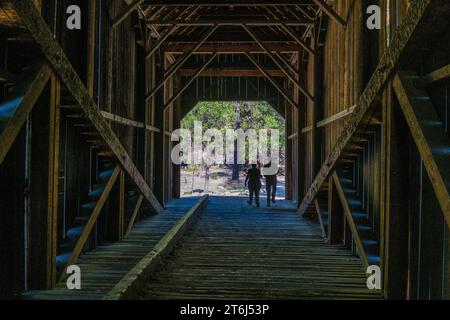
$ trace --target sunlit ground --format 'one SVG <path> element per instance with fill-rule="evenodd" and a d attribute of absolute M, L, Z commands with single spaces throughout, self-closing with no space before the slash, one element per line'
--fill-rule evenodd
<path fill-rule="evenodd" d="M 197 168 L 194 167 L 181 170 L 181 196 L 197 196 L 207 194 L 214 196 L 237 196 L 248 197 L 248 190 L 244 187 L 245 179 L 245 171 L 241 171 L 239 181 L 232 181 L 232 169 L 216 167 L 212 167 L 209 172 L 209 179 L 204 178 L 206 174 L 204 168 Z M 282 168 L 278 176 L 277 197 L 279 199 L 285 199 L 285 179 Z M 262 179 L 261 199 L 265 199 L 266 195 L 265 186 L 265 178 Z"/>

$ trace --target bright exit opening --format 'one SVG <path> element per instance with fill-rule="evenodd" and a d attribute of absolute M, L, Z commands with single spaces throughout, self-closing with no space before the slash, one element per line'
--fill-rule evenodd
<path fill-rule="evenodd" d="M 181 123 L 181 128 L 194 132 L 195 122 L 202 122 L 203 132 L 209 129 L 219 129 L 225 138 L 227 129 L 236 130 L 241 129 L 245 132 L 252 129 L 258 132 L 265 129 L 270 133 L 273 129 L 279 131 L 279 163 L 276 194 L 278 199 L 285 199 L 285 180 L 286 139 L 285 120 L 269 103 L 262 101 L 256 102 L 252 101 L 218 102 L 203 101 L 197 104 L 183 119 Z M 249 148 L 247 139 L 246 144 L 245 164 L 228 163 L 222 164 L 181 164 L 181 196 L 183 197 L 207 194 L 215 196 L 244 197 L 248 196 L 248 191 L 244 184 L 247 170 L 251 167 L 249 163 L 250 156 L 248 152 Z M 265 178 L 262 179 L 261 197 L 266 197 Z M 272 153 L 272 143 L 268 141 L 268 151 Z M 203 141 L 205 147 L 207 142 Z"/>

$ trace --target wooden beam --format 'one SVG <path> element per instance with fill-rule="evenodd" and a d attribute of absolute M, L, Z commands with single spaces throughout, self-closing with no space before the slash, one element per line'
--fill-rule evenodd
<path fill-rule="evenodd" d="M 163 36 L 161 36 L 156 44 L 152 46 L 151 50 L 147 53 L 147 55 L 146 59 L 149 59 L 164 43 L 171 34 L 176 30 L 178 26 L 174 25 L 175 26 L 170 27 Z"/>
<path fill-rule="evenodd" d="M 127 230 L 124 236 L 125 239 L 128 238 L 128 237 L 131 232 L 136 220 L 140 210 L 141 206 L 143 202 L 144 197 L 141 195 L 140 195 L 134 209 L 130 219 L 129 224 L 127 228 Z"/>
<path fill-rule="evenodd" d="M 191 21 L 169 20 L 153 20 L 155 21 L 147 20 L 146 22 L 147 24 L 157 26 L 174 26 L 192 27 L 209 26 L 213 26 L 218 24 L 222 26 L 239 26 L 243 23 L 252 26 L 308 26 L 314 23 L 314 21 L 306 18 L 307 21 L 293 20 L 272 20 L 264 19 L 252 20 L 251 17 L 246 17 L 239 20 L 235 19 L 219 20 L 221 19 L 207 20 L 195 20 Z"/>
<path fill-rule="evenodd" d="M 39 69 L 31 83 L 28 86 L 23 94 L 8 103 L 8 109 L 14 110 L 12 116 L 7 115 L 6 118 L 9 118 L 3 130 L 0 135 L 0 164 L 3 162 L 7 154 L 24 124 L 28 116 L 49 80 L 52 73 L 51 69 L 46 64 L 39 68 Z"/>
<path fill-rule="evenodd" d="M 315 205 L 316 210 L 322 234 L 322 235 L 325 239 L 327 236 L 324 225 L 322 215 L 321 208 L 320 208 L 318 200 L 316 199 L 314 203 Z"/>
<path fill-rule="evenodd" d="M 312 2 L 309 0 L 283 0 L 279 1 L 271 0 L 247 0 L 243 1 L 233 0 L 155 0 L 151 2 L 151 6 L 213 6 L 227 6 L 225 7 L 234 6 L 240 7 L 251 6 L 259 6 L 257 7 L 266 6 L 311 6 Z"/>
<path fill-rule="evenodd" d="M 182 88 L 181 88 L 175 93 L 173 95 L 166 103 L 164 106 L 164 110 L 166 109 L 181 95 L 190 85 L 202 72 L 218 55 L 217 53 L 212 54 L 207 60 L 194 74 L 183 86 Z"/>
<path fill-rule="evenodd" d="M 416 82 L 416 86 L 421 87 L 428 87 L 434 84 L 443 80 L 448 79 L 450 78 L 450 65 L 447 65 L 430 73 L 422 77 L 418 80 Z"/>
<path fill-rule="evenodd" d="M 250 43 L 242 44 L 228 43 L 230 44 L 204 44 L 197 49 L 193 54 L 211 54 L 215 52 L 222 54 L 243 54 L 247 52 L 252 53 L 260 53 L 265 52 L 259 45 Z M 302 46 L 295 44 L 287 44 L 281 43 L 277 44 L 269 43 L 265 43 L 265 47 L 272 52 L 289 53 L 293 53 L 298 52 L 302 50 Z M 192 48 L 192 44 L 172 43 L 163 46 L 163 51 L 167 54 L 183 54 Z"/>
<path fill-rule="evenodd" d="M 419 152 L 421 156 L 437 198 L 447 223 L 450 228 L 450 139 L 445 131 L 443 124 L 430 98 L 425 90 L 417 89 L 413 83 L 419 79 L 418 73 L 400 71 L 395 77 L 393 83 L 394 89 L 399 102 Z"/>
<path fill-rule="evenodd" d="M 116 181 L 121 171 L 120 165 L 117 165 L 114 170 L 111 176 L 106 185 L 104 190 L 97 203 L 78 241 L 74 249 L 62 275 L 59 282 L 63 281 L 67 276 L 66 271 L 68 266 L 75 265 L 79 257 L 97 220 Z"/>
<path fill-rule="evenodd" d="M 90 96 L 89 93 L 62 49 L 54 37 L 43 18 L 37 14 L 33 4 L 26 0 L 14 0 L 13 4 L 22 21 L 38 44 L 52 66 L 82 109 L 86 118 L 90 120 L 103 139 L 114 154 L 116 158 L 122 165 L 124 169 L 157 213 L 162 212 L 163 208 L 156 198 L 125 149 L 106 121 L 100 113 L 99 108 Z"/>
<path fill-rule="evenodd" d="M 192 55 L 213 33 L 217 30 L 219 26 L 217 25 L 211 28 L 194 47 L 181 58 L 172 65 L 164 74 L 163 79 L 148 93 L 146 97 L 146 101 L 149 101 L 156 93 L 166 82 L 170 78 L 171 78 Z"/>
<path fill-rule="evenodd" d="M 313 0 L 322 10 L 325 14 L 329 16 L 332 20 L 336 21 L 340 25 L 345 27 L 347 23 L 340 15 L 335 12 L 331 6 L 327 4 L 325 0 Z"/>
<path fill-rule="evenodd" d="M 358 253 L 365 270 L 369 267 L 369 263 L 366 256 L 364 248 L 355 223 L 353 217 L 352 213 L 347 200 L 342 186 L 339 178 L 336 172 L 332 174 L 334 185 L 339 196 L 343 207 L 347 222 L 350 228 Z"/>
<path fill-rule="evenodd" d="M 102 116 L 106 119 L 119 124 L 126 126 L 137 128 L 144 129 L 151 132 L 159 133 L 161 130 L 155 127 L 149 125 L 145 125 L 144 123 L 133 120 L 116 115 L 105 111 L 101 111 Z"/>
<path fill-rule="evenodd" d="M 275 79 L 271 77 L 269 73 L 264 69 L 254 57 L 247 53 L 246 55 L 248 58 L 261 72 L 272 84 L 285 98 L 288 102 L 296 108 L 299 109 L 299 105 L 294 101 L 293 97 L 289 96 L 289 95 L 278 83 Z"/>
<path fill-rule="evenodd" d="M 275 63 L 286 76 L 310 101 L 314 101 L 314 98 L 303 85 L 299 83 L 299 82 L 290 72 L 286 70 L 284 65 L 278 60 L 276 56 L 274 56 L 262 41 L 260 41 L 256 34 L 246 25 L 244 23 L 242 26 L 248 33 L 260 46 L 265 52 Z M 291 69 L 293 69 L 293 66 L 290 66 Z"/>
<path fill-rule="evenodd" d="M 236 68 L 230 67 L 232 68 L 207 68 L 200 73 L 199 77 L 264 77 L 260 70 L 256 68 Z M 177 73 L 182 77 L 190 77 L 194 75 L 196 71 L 195 69 L 182 69 Z M 283 73 L 278 69 L 266 69 L 267 73 L 274 77 L 284 77 L 284 73 Z"/>
<path fill-rule="evenodd" d="M 284 24 L 282 24 L 281 27 L 284 31 L 290 35 L 294 40 L 308 52 L 313 55 L 315 55 L 315 51 L 306 43 L 300 38 L 295 33 L 288 25 Z"/>
<path fill-rule="evenodd" d="M 190 226 L 200 214 L 208 202 L 208 195 L 205 195 L 183 216 L 155 246 L 132 270 L 103 297 L 103 300 L 121 300 L 131 298 L 137 291 L 137 289 L 144 285 L 151 274 L 155 269 L 161 263 L 162 259 L 168 255 Z"/>
<path fill-rule="evenodd" d="M 380 61 L 371 79 L 367 85 L 362 95 L 359 99 L 354 111 L 330 153 L 327 157 L 319 173 L 308 191 L 299 208 L 298 213 L 302 215 L 307 209 L 316 196 L 323 184 L 330 175 L 338 162 L 345 148 L 349 143 L 356 132 L 360 125 L 375 105 L 383 90 L 387 80 L 388 80 L 397 64 L 400 57 L 411 41 L 423 16 L 430 7 L 432 0 L 417 0 L 412 3 L 407 15 L 403 18 L 402 23 L 395 35 L 390 46 Z"/>
<path fill-rule="evenodd" d="M 121 13 L 119 13 L 112 23 L 112 29 L 114 29 L 130 16 L 140 5 L 144 3 L 145 0 L 134 0 L 133 3 L 132 3 L 125 8 L 124 9 Z"/>

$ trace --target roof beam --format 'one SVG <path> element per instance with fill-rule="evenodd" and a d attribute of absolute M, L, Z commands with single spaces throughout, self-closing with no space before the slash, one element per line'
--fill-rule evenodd
<path fill-rule="evenodd" d="M 284 25 L 291 26 L 308 26 L 314 24 L 314 20 L 303 21 L 297 20 L 272 20 L 262 19 L 258 20 L 246 19 L 243 18 L 242 20 L 233 19 L 221 20 L 207 20 L 185 21 L 153 20 L 155 21 L 147 20 L 146 23 L 150 25 L 161 26 L 171 26 L 175 25 L 180 26 L 212 26 L 218 24 L 225 26 L 239 26 L 244 23 L 251 26 L 280 26 Z"/>
<path fill-rule="evenodd" d="M 247 25 L 243 24 L 242 26 L 248 33 L 260 46 L 265 52 L 276 64 L 285 75 L 309 100 L 314 102 L 314 98 L 303 85 L 301 85 L 297 79 L 288 71 L 286 70 L 284 65 L 279 61 L 277 57 L 272 54 L 265 44 L 261 42 L 257 36 Z"/>
<path fill-rule="evenodd" d="M 210 0 L 156 0 L 149 3 L 152 6 L 227 6 L 225 7 L 234 6 L 294 6 L 309 6 L 315 4 L 310 0 L 283 0 L 279 1 L 271 0 L 248 0 L 244 1 L 232 0 L 214 0 L 216 1 Z"/>
<path fill-rule="evenodd" d="M 325 0 L 313 0 L 322 10 L 325 14 L 326 14 L 332 19 L 340 25 L 345 27 L 347 23 L 340 15 L 336 13 L 330 5 L 329 6 Z"/>
<path fill-rule="evenodd" d="M 202 77 L 264 77 L 264 76 L 259 69 L 249 68 L 235 68 L 209 68 L 202 71 L 199 76 Z M 278 69 L 266 69 L 266 71 L 270 76 L 275 77 L 285 77 L 284 73 Z M 194 75 L 196 70 L 192 69 L 181 69 L 178 74 L 183 77 L 188 77 Z"/>
<path fill-rule="evenodd" d="M 259 45 L 255 44 L 231 44 L 226 45 L 220 44 L 204 44 L 197 49 L 193 54 L 210 54 L 214 52 L 217 52 L 221 54 L 240 54 L 248 52 L 253 53 L 261 53 L 266 52 Z M 289 53 L 295 53 L 301 51 L 303 47 L 299 45 L 293 44 L 279 44 L 265 43 L 266 48 L 272 52 Z M 162 47 L 163 51 L 168 54 L 182 54 L 186 52 L 192 48 L 192 44 L 167 44 Z"/>
<path fill-rule="evenodd" d="M 294 100 L 279 84 L 264 68 L 251 54 L 247 53 L 245 54 L 248 58 L 261 72 L 272 84 L 285 98 L 291 105 L 298 109 L 299 109 L 299 106 Z"/>

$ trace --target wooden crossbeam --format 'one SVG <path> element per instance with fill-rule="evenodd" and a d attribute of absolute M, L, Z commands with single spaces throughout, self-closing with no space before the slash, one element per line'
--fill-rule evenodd
<path fill-rule="evenodd" d="M 326 1 L 322 0 L 313 0 L 328 16 L 342 26 L 344 26 L 345 27 L 347 23 L 346 22 L 339 14 L 335 12 L 331 6 L 326 3 Z"/>
<path fill-rule="evenodd" d="M 112 29 L 114 29 L 119 25 L 126 19 L 130 16 L 130 14 L 134 12 L 140 5 L 144 3 L 145 0 L 135 0 L 125 8 L 114 20 L 112 24 Z"/>
<path fill-rule="evenodd" d="M 329 155 L 326 158 L 322 167 L 308 191 L 299 207 L 298 213 L 302 215 L 307 209 L 316 197 L 322 186 L 334 169 L 345 149 L 370 111 L 376 104 L 384 88 L 387 81 L 390 77 L 402 54 L 412 40 L 420 21 L 432 2 L 432 0 L 418 0 L 413 2 L 395 35 L 390 46 L 381 59 L 372 77 L 358 101 L 352 114 Z"/>
<path fill-rule="evenodd" d="M 208 43 L 199 47 L 193 54 L 211 54 L 215 52 L 226 54 L 242 54 L 246 52 L 254 53 L 258 53 L 265 52 L 258 44 L 254 44 L 250 43 L 242 44 L 229 43 L 225 44 L 214 44 Z M 295 44 L 289 44 L 281 43 L 277 44 L 269 43 L 265 43 L 266 48 L 271 52 L 290 53 L 294 53 L 298 52 L 302 50 L 302 46 Z M 168 54 L 182 54 L 186 52 L 192 48 L 192 44 L 184 44 L 180 43 L 176 44 L 172 43 L 163 46 L 164 52 Z"/>
<path fill-rule="evenodd" d="M 418 80 L 417 79 L 416 85 L 420 87 L 428 87 L 433 85 L 438 82 L 448 79 L 450 79 L 450 65 L 447 65 L 434 71 L 422 77 Z"/>
<path fill-rule="evenodd" d="M 258 37 L 255 32 L 252 31 L 247 25 L 243 24 L 242 26 L 247 32 L 255 41 L 275 63 L 291 82 L 311 101 L 314 102 L 314 98 L 308 91 L 290 72 L 285 69 L 285 67 L 269 49 Z"/>
<path fill-rule="evenodd" d="M 28 116 L 49 80 L 52 73 L 51 69 L 46 65 L 44 65 L 38 70 L 36 75 L 21 97 L 16 97 L 12 105 L 7 108 L 15 109 L 14 113 L 10 118 L 0 135 L 0 164 L 2 163 L 22 128 Z"/>
<path fill-rule="evenodd" d="M 51 65 L 68 89 L 83 111 L 86 118 L 92 123 L 116 158 L 144 196 L 157 213 L 163 212 L 163 208 L 154 195 L 148 184 L 142 176 L 129 155 L 117 137 L 99 111 L 100 110 L 92 98 L 72 65 L 45 22 L 41 16 L 37 13 L 33 3 L 27 0 L 14 0 L 13 3 L 16 11 L 34 39 L 39 46 Z"/>
<path fill-rule="evenodd" d="M 297 35 L 288 25 L 284 24 L 280 26 L 282 27 L 282 29 L 287 33 L 300 45 L 308 52 L 313 55 L 315 55 L 315 51 L 306 43 L 300 38 Z"/>
<path fill-rule="evenodd" d="M 360 237 L 355 223 L 353 217 L 352 213 L 345 195 L 344 190 L 342 186 L 339 177 L 335 171 L 332 176 L 335 187 L 341 201 L 343 207 L 347 222 L 349 226 L 360 258 L 365 270 L 369 267 L 369 263 L 366 254 Z"/>
<path fill-rule="evenodd" d="M 175 93 L 173 95 L 166 103 L 164 106 L 164 110 L 167 108 L 182 94 L 202 72 L 218 55 L 218 53 L 213 53 L 205 62 L 194 74 L 183 86 L 182 88 L 181 88 Z"/>
<path fill-rule="evenodd" d="M 288 102 L 296 108 L 299 109 L 299 106 L 295 101 L 279 84 L 264 68 L 251 54 L 247 53 L 245 54 L 248 58 L 261 72 L 272 84 L 285 98 Z"/>
<path fill-rule="evenodd" d="M 218 24 L 225 26 L 239 26 L 243 23 L 252 26 L 308 26 L 314 24 L 314 20 L 307 19 L 307 21 L 293 20 L 270 20 L 266 19 L 252 20 L 251 17 L 247 17 L 239 19 L 229 19 L 225 20 L 221 19 L 209 20 L 190 20 L 186 21 L 176 20 L 156 20 L 152 21 L 147 19 L 146 23 L 157 26 L 170 26 L 174 25 L 187 27 L 212 26 Z"/>
<path fill-rule="evenodd" d="M 166 71 L 162 80 L 148 93 L 146 97 L 146 101 L 149 101 L 156 93 L 166 82 L 170 78 L 178 71 L 185 62 L 189 60 L 189 59 L 193 54 L 211 35 L 218 29 L 219 25 L 215 25 L 210 29 L 194 47 L 181 58 L 177 61 Z"/>
<path fill-rule="evenodd" d="M 66 271 L 67 267 L 76 264 L 77 260 L 81 253 L 98 218 L 103 208 L 120 173 L 121 173 L 121 169 L 119 165 L 117 165 L 114 170 L 111 176 L 106 185 L 104 190 L 97 203 L 78 241 L 74 249 L 62 275 L 59 281 L 63 281 L 67 276 Z"/>
<path fill-rule="evenodd" d="M 147 54 L 146 60 L 147 59 L 149 59 L 162 45 L 167 39 L 177 28 L 177 26 L 175 25 L 171 27 L 166 32 L 150 50 Z"/>
<path fill-rule="evenodd" d="M 418 89 L 414 86 L 414 82 L 420 78 L 415 72 L 398 72 L 394 79 L 393 84 L 395 92 L 419 152 L 423 160 L 423 162 L 448 225 L 450 227 L 450 139 L 445 131 L 443 124 L 430 98 L 425 90 Z"/>
<path fill-rule="evenodd" d="M 131 232 L 136 220 L 139 213 L 139 211 L 143 202 L 144 197 L 141 195 L 140 195 L 134 209 L 130 219 L 129 224 L 127 228 L 127 230 L 124 236 L 125 239 L 128 238 L 128 237 Z"/>
<path fill-rule="evenodd" d="M 316 211 L 322 234 L 322 235 L 325 239 L 327 236 L 323 221 L 321 209 L 319 203 L 317 199 L 316 198 L 315 203 L 314 201 Z"/>

